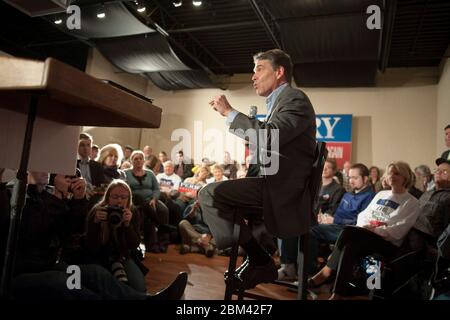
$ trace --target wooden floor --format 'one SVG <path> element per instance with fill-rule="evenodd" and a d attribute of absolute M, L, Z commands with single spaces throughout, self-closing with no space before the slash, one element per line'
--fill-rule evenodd
<path fill-rule="evenodd" d="M 146 253 L 146 257 L 144 263 L 150 270 L 146 277 L 146 283 L 148 291 L 153 293 L 167 286 L 175 277 L 179 272 L 184 271 L 188 272 L 188 284 L 185 291 L 185 300 L 223 300 L 225 289 L 223 275 L 227 267 L 229 257 L 217 256 L 217 255 L 212 258 L 208 258 L 201 254 L 191 253 L 183 255 L 179 254 L 177 245 L 170 245 L 167 253 L 154 254 L 152 253 Z M 279 300 L 295 300 L 298 293 L 289 291 L 287 287 L 273 284 L 262 284 L 250 292 L 258 293 Z"/>

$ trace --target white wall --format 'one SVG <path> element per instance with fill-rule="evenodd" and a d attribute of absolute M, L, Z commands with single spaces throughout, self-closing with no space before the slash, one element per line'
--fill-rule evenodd
<path fill-rule="evenodd" d="M 352 113 L 354 118 L 353 131 L 353 149 L 352 162 L 361 162 L 367 165 L 376 165 L 383 168 L 392 161 L 399 160 L 406 160 L 412 167 L 421 164 L 431 164 L 435 157 L 434 152 L 435 148 L 434 137 L 436 93 L 436 87 L 431 85 L 411 88 L 371 88 L 349 89 L 325 89 L 305 90 L 309 95 L 317 113 Z"/>
<path fill-rule="evenodd" d="M 437 111 L 436 136 L 436 155 L 441 155 L 443 151 L 449 149 L 445 146 L 444 135 L 444 129 L 450 122 L 450 59 L 446 59 L 442 64 L 442 72 L 437 89 Z"/>

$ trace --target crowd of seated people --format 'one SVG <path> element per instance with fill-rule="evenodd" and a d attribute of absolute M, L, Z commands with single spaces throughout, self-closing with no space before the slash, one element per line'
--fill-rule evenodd
<path fill-rule="evenodd" d="M 12 276 L 10 298 L 40 300 L 50 299 L 55 300 L 133 300 L 178 299 L 182 297 L 187 281 L 187 273 L 180 273 L 168 287 L 153 295 L 147 293 L 142 280 L 143 276 L 138 273 L 136 278 L 133 270 L 137 269 L 131 262 L 131 252 L 139 240 L 136 230 L 131 223 L 133 218 L 129 187 L 123 181 L 117 180 L 110 185 L 102 201 L 88 215 L 88 202 L 86 198 L 86 180 L 77 176 L 53 175 L 49 181 L 49 173 L 29 172 L 28 177 L 27 199 L 23 209 L 17 247 L 14 272 Z M 15 181 L 0 184 L 0 225 L 2 245 L 0 255 L 2 269 L 8 235 L 10 215 L 10 201 Z M 121 205 L 116 227 L 106 224 L 104 219 L 109 216 L 103 209 L 106 204 L 111 205 Z M 69 287 L 72 266 L 78 267 L 79 281 L 75 283 L 77 290 Z M 86 238 L 79 238 L 74 235 L 89 234 Z M 127 267 L 129 274 L 124 271 Z M 0 179 L 3 172 L 1 168 Z"/>
<path fill-rule="evenodd" d="M 62 266 L 75 263 L 84 266 L 93 276 L 99 273 L 118 288 L 106 294 L 91 284 L 77 297 L 65 292 L 67 298 L 98 299 L 108 298 L 129 299 L 147 299 L 144 276 L 148 271 L 142 263 L 143 257 L 139 250 L 141 242 L 148 253 L 165 253 L 170 243 L 177 243 L 180 253 L 201 253 L 211 258 L 218 252 L 208 226 L 204 221 L 196 195 L 203 185 L 248 176 L 249 156 L 241 167 L 225 152 L 223 164 L 212 162 L 207 158 L 202 159 L 202 163 L 195 166 L 180 149 L 173 163 L 163 150 L 155 157 L 148 145 L 141 151 L 129 146 L 122 147 L 117 144 L 109 144 L 99 149 L 93 145 L 93 137 L 83 132 L 79 140 L 77 164 L 81 177 L 55 175 L 49 185 L 44 174 L 34 173 L 29 175 L 32 187 L 28 189 L 30 200 L 37 195 L 52 204 L 44 225 L 34 224 L 37 215 L 25 218 L 22 226 L 26 244 L 45 232 L 46 236 L 35 242 L 35 248 L 24 244 L 18 256 L 17 273 L 38 286 L 45 279 L 53 279 L 48 286 L 57 293 L 63 280 L 68 277 L 62 273 Z M 378 167 L 347 163 L 340 172 L 334 159 L 327 159 L 324 166 L 319 201 L 314 211 L 317 216 L 317 224 L 310 228 L 309 258 L 305 267 L 310 277 L 308 284 L 312 289 L 334 279 L 332 299 L 345 297 L 352 266 L 363 256 L 374 251 L 388 257 L 395 256 L 410 230 L 417 232 L 426 246 L 436 246 L 437 240 L 450 223 L 450 164 L 448 159 L 436 160 L 437 170 L 432 174 L 427 166 L 418 166 L 413 173 L 405 162 L 392 162 L 383 173 Z M 298 238 L 280 239 L 276 254 L 280 257 L 279 280 L 296 280 Z M 2 209 L 2 228 L 6 228 L 7 220 L 5 200 L 10 189 L 2 185 L 1 201 Z M 111 223 L 108 212 L 117 206 L 122 214 L 117 224 Z M 17 281 L 18 297 L 24 294 L 25 282 Z M 36 271 L 45 273 L 35 277 Z M 53 208 L 62 212 L 52 213 Z M 33 205 L 32 199 L 26 205 Z"/>
<path fill-rule="evenodd" d="M 310 286 L 318 286 L 327 280 L 332 274 L 338 270 L 333 289 L 332 299 L 338 299 L 346 295 L 349 281 L 352 276 L 352 271 L 357 261 L 370 253 L 376 252 L 388 257 L 392 257 L 396 254 L 406 235 L 415 223 L 419 214 L 418 200 L 407 192 L 412 183 L 413 172 L 405 162 L 396 162 L 389 165 L 386 171 L 386 181 L 390 189 L 382 191 L 376 194 L 366 208 L 358 214 L 356 226 L 346 226 L 341 230 L 335 243 L 334 249 L 326 265 L 315 275 L 310 280 Z"/>

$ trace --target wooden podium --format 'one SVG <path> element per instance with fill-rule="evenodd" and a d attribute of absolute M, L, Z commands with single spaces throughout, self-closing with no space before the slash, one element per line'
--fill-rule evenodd
<path fill-rule="evenodd" d="M 0 57 L 0 107 L 27 115 L 27 121 L 19 167 L 11 201 L 10 225 L 1 280 L 1 287 L 0 296 L 8 299 L 14 267 L 15 256 L 22 211 L 25 201 L 28 165 L 34 124 L 37 117 L 72 126 L 128 127 L 137 128 L 159 128 L 162 110 L 154 105 L 148 100 L 101 81 L 59 61 L 49 58 L 44 62 L 7 57 Z"/>

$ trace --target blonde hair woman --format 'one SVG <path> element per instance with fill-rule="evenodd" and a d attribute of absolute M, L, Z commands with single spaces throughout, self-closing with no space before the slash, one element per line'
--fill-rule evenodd
<path fill-rule="evenodd" d="M 117 144 L 108 144 L 101 148 L 97 161 L 103 166 L 104 173 L 106 182 L 108 183 L 115 179 L 120 179 L 125 180 L 125 175 L 123 171 L 119 169 L 119 165 L 123 159 L 123 155 L 122 148 Z"/>

